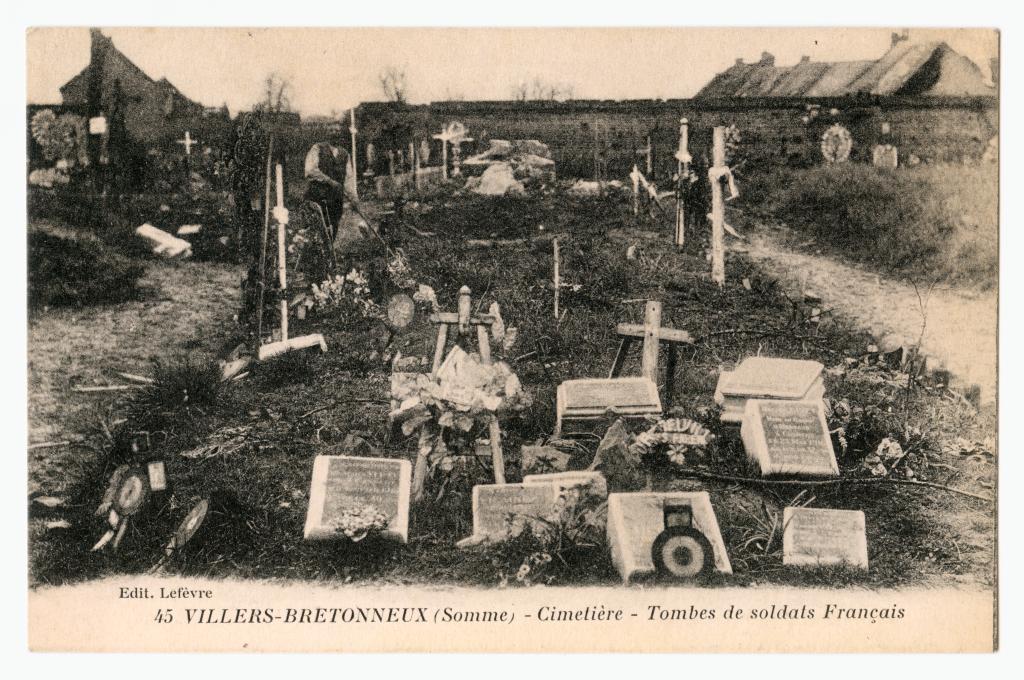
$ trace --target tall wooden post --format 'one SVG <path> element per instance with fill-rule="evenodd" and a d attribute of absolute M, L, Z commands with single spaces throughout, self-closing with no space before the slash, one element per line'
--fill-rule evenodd
<path fill-rule="evenodd" d="M 675 238 L 675 245 L 680 248 L 684 246 L 685 242 L 686 203 L 685 198 L 686 190 L 688 185 L 690 168 L 690 158 L 688 150 L 688 122 L 687 118 L 680 118 L 680 129 L 679 146 L 676 154 L 677 162 L 677 176 Z"/>
<path fill-rule="evenodd" d="M 554 317 L 557 323 L 559 317 L 559 308 L 561 283 L 560 278 L 560 251 L 558 239 L 556 237 L 553 241 L 553 274 L 554 296 Z"/>
<path fill-rule="evenodd" d="M 641 360 L 641 375 L 656 383 L 657 379 L 657 373 L 659 346 L 658 338 L 660 331 L 662 311 L 661 301 L 651 301 L 646 302 L 644 324 L 644 339 Z"/>
<path fill-rule="evenodd" d="M 357 155 L 357 144 L 356 137 L 357 131 L 355 113 L 355 105 L 350 111 L 351 116 L 350 120 L 351 148 L 351 157 L 352 171 L 355 178 L 354 189 L 355 194 L 354 198 L 358 201 L 358 184 Z"/>
<path fill-rule="evenodd" d="M 440 139 L 442 147 L 441 152 L 442 150 L 442 180 L 448 181 L 447 154 L 448 141 L 444 129 L 442 129 L 441 135 L 436 135 L 433 137 Z"/>
<path fill-rule="evenodd" d="M 651 136 L 648 134 L 646 141 L 646 147 L 645 151 L 646 157 L 646 175 L 651 181 L 655 181 L 653 165 L 653 152 Z"/>
<path fill-rule="evenodd" d="M 420 168 L 421 160 L 418 145 L 414 141 L 411 146 L 411 148 L 413 161 L 414 185 L 418 192 L 421 188 Z"/>
<path fill-rule="evenodd" d="M 714 128 L 713 137 L 713 166 L 710 172 L 712 188 L 712 280 L 720 286 L 725 284 L 724 241 L 725 210 L 722 184 L 725 168 L 725 128 L 720 126 Z"/>

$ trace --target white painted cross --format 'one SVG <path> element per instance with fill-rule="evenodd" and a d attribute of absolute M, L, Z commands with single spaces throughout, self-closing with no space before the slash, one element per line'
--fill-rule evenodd
<path fill-rule="evenodd" d="M 175 142 L 184 146 L 186 155 L 190 157 L 191 148 L 194 144 L 198 144 L 198 140 L 191 138 L 190 132 L 186 130 L 183 140 L 178 140 Z"/>

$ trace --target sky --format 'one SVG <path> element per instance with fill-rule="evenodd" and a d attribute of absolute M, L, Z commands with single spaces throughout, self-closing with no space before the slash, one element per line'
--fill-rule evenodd
<path fill-rule="evenodd" d="M 306 116 L 338 113 L 362 101 L 382 100 L 379 74 L 391 65 L 405 71 L 412 103 L 451 99 L 511 99 L 515 84 L 537 78 L 548 83 L 571 84 L 576 99 L 684 98 L 693 95 L 717 73 L 731 66 L 737 58 L 755 62 L 764 50 L 773 53 L 779 66 L 794 64 L 804 55 L 816 61 L 876 59 L 889 48 L 891 28 L 766 28 L 577 28 L 516 29 L 512 28 L 259 28 L 103 28 L 119 49 L 154 79 L 165 77 L 187 96 L 208 106 L 227 104 L 232 113 L 251 107 L 259 99 L 262 83 L 269 73 L 278 73 L 291 82 L 293 107 Z M 90 57 L 88 28 L 33 28 L 27 34 L 27 95 L 29 103 L 59 103 L 59 87 L 86 66 Z M 942 40 L 974 61 L 988 78 L 990 58 L 998 56 L 998 33 L 984 29 L 910 29 L 911 42 Z"/>

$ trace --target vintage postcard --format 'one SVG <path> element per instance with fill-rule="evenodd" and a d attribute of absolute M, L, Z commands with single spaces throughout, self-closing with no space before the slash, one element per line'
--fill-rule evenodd
<path fill-rule="evenodd" d="M 29 642 L 34 651 L 465 652 L 989 652 L 997 649 L 997 354 L 1000 37 L 997 29 L 851 28 L 114 28 L 81 26 L 27 30 L 27 183 Z"/>

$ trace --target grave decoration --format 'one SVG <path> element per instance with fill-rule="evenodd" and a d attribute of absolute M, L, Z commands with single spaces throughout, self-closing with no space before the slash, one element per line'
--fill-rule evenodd
<path fill-rule="evenodd" d="M 868 569 L 867 545 L 864 513 L 859 511 L 798 507 L 786 507 L 783 516 L 783 564 L 794 566 L 824 566 L 843 565 L 864 570 Z"/>
<path fill-rule="evenodd" d="M 476 485 L 473 489 L 472 503 L 473 523 L 473 534 L 457 543 L 458 547 L 470 547 L 485 542 L 501 541 L 519 535 L 528 525 L 536 534 L 544 530 L 544 520 L 555 511 L 560 492 L 555 484 L 524 484 L 513 484 Z"/>
<path fill-rule="evenodd" d="M 541 474 L 555 472 L 561 472 L 566 470 L 572 457 L 570 453 L 564 452 L 553 446 L 525 445 L 521 447 L 521 468 L 524 475 Z"/>
<path fill-rule="evenodd" d="M 379 533 L 382 537 L 404 543 L 408 541 L 411 466 L 407 460 L 379 458 L 363 458 L 348 456 L 317 456 L 314 463 L 309 502 L 303 537 L 308 540 L 347 539 L 356 543 L 372 533 Z"/>
<path fill-rule="evenodd" d="M 160 491 L 166 490 L 166 481 L 162 462 L 158 465 L 141 467 L 120 466 L 113 473 L 102 501 L 95 513 L 98 516 L 106 516 L 106 522 L 110 526 L 93 547 L 92 551 L 100 550 L 110 544 L 115 551 L 119 548 L 133 517 L 145 510 L 151 501 L 153 485 Z"/>
<path fill-rule="evenodd" d="M 611 493 L 608 499 L 607 535 L 614 564 L 625 584 L 657 576 L 673 580 L 685 580 L 713 571 L 730 574 L 732 569 L 708 492 L 641 493 Z"/>
<path fill-rule="evenodd" d="M 751 399 L 804 400 L 820 400 L 824 398 L 823 365 L 815 361 L 760 357 L 751 357 L 742 361 L 734 371 L 723 371 L 717 384 L 714 399 L 723 409 L 721 420 L 728 423 L 740 423 L 743 419 L 747 401 Z"/>
<path fill-rule="evenodd" d="M 430 318 L 438 327 L 431 375 L 416 375 L 414 393 L 402 401 L 390 415 L 392 423 L 400 423 L 405 437 L 420 430 L 419 449 L 413 479 L 413 500 L 422 498 L 427 476 L 452 452 L 458 454 L 460 449 L 471 450 L 485 428 L 492 453 L 493 474 L 497 484 L 505 483 L 505 472 L 498 416 L 525 410 L 532 400 L 506 362 L 493 362 L 491 356 L 491 334 L 497 334 L 496 325 L 506 332 L 494 305 L 489 314 L 473 314 L 469 287 L 463 286 L 459 294 L 457 312 L 436 311 Z M 479 353 L 469 354 L 456 343 L 442 363 L 451 328 L 457 339 L 467 341 L 475 329 Z"/>
<path fill-rule="evenodd" d="M 844 162 L 848 160 L 852 149 L 853 141 L 849 131 L 843 126 L 839 124 L 833 124 L 823 133 L 821 143 L 821 151 L 824 159 L 830 164 Z"/>
<path fill-rule="evenodd" d="M 631 447 L 644 453 L 649 453 L 659 449 L 663 450 L 671 462 L 680 465 L 686 464 L 686 454 L 704 449 L 715 437 L 709 430 L 695 421 L 684 418 L 667 418 L 657 422 L 636 437 Z"/>
<path fill-rule="evenodd" d="M 793 475 L 817 477 L 838 476 L 839 472 L 826 420 L 822 400 L 800 401 L 758 400 L 754 399 L 748 401 L 741 429 L 741 437 L 748 457 L 759 466 L 762 475 Z"/>

